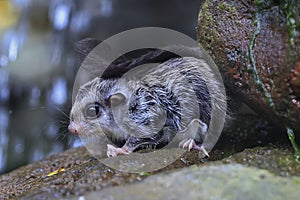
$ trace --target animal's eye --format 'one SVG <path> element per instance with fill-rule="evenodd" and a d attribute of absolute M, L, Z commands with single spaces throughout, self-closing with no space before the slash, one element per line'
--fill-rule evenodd
<path fill-rule="evenodd" d="M 84 113 L 86 118 L 91 119 L 95 119 L 99 117 L 100 115 L 100 104 L 96 102 L 97 103 L 88 104 L 85 109 L 85 113 Z"/>

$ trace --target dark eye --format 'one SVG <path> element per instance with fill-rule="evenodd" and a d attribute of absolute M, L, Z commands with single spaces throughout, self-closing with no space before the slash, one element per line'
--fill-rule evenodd
<path fill-rule="evenodd" d="M 85 109 L 85 113 L 84 113 L 86 118 L 91 119 L 95 119 L 99 117 L 100 115 L 100 104 L 98 103 L 91 103 L 93 104 L 88 104 Z"/>

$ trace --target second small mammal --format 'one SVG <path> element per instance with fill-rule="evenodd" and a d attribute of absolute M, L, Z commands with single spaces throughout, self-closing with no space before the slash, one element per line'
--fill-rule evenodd
<path fill-rule="evenodd" d="M 183 134 L 179 146 L 189 150 L 193 149 L 203 151 L 207 155 L 206 151 L 202 144 L 210 124 L 212 107 L 212 103 L 217 104 L 216 108 L 220 109 L 220 112 L 226 112 L 222 106 L 226 99 L 221 90 L 221 84 L 212 72 L 205 60 L 189 57 L 169 59 L 156 67 L 145 68 L 126 74 L 120 78 L 113 78 L 103 79 L 98 77 L 80 87 L 71 111 L 69 129 L 73 134 L 102 134 L 102 132 L 111 140 L 114 145 L 107 144 L 107 157 L 116 156 L 120 154 L 128 154 L 140 148 L 160 148 L 166 145 L 174 138 L 176 134 Z M 195 121 L 198 127 L 193 136 L 185 133 L 189 128 Z"/>

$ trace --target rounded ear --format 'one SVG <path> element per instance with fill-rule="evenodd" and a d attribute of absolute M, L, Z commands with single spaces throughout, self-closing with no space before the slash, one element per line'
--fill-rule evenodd
<path fill-rule="evenodd" d="M 109 101 L 110 105 L 117 106 L 124 102 L 125 102 L 126 98 L 122 93 L 116 93 L 114 94 L 109 97 Z"/>
<path fill-rule="evenodd" d="M 84 60 L 87 56 L 97 45 L 101 43 L 101 41 L 99 41 L 93 38 L 86 38 L 79 41 L 74 44 L 74 50 L 77 58 L 80 64 L 83 63 Z"/>

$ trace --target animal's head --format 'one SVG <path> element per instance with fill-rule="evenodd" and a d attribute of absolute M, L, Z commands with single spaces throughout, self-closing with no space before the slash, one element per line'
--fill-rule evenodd
<path fill-rule="evenodd" d="M 116 123 L 112 107 L 113 108 L 119 106 L 126 102 L 126 98 L 124 94 L 115 91 L 116 80 L 105 80 L 98 78 L 96 78 L 91 81 L 81 86 L 78 92 L 71 110 L 70 115 L 70 123 L 68 127 L 69 131 L 73 133 L 78 135 L 87 136 L 95 134 L 100 134 L 105 133 L 110 139 L 117 140 L 122 138 L 126 136 Z"/>

